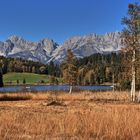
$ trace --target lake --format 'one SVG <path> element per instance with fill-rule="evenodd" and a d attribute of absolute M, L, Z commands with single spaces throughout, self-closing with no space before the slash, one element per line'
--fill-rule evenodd
<path fill-rule="evenodd" d="M 9 92 L 36 92 L 43 91 L 41 92 L 46 91 L 69 91 L 69 86 L 65 85 L 34 85 L 32 86 L 7 86 L 0 88 L 0 92 L 4 93 Z M 91 91 L 100 90 L 111 90 L 112 88 L 112 86 L 104 86 L 100 85 L 102 86 L 79 86 L 73 87 L 73 90 L 77 91 L 80 90 L 87 90 Z"/>

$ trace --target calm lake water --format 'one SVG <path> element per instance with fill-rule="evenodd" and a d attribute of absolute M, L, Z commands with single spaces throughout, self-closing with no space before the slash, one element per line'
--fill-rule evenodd
<path fill-rule="evenodd" d="M 5 92 L 3 93 L 8 92 L 25 92 L 23 91 L 27 92 L 31 92 L 30 91 L 34 92 L 45 91 L 69 91 L 69 86 L 65 85 L 37 85 L 33 86 L 6 86 L 2 88 L 0 88 L 0 92 Z M 112 86 L 77 86 L 72 88 L 74 89 L 72 90 L 87 90 L 91 91 L 98 90 L 111 90 L 112 88 Z"/>

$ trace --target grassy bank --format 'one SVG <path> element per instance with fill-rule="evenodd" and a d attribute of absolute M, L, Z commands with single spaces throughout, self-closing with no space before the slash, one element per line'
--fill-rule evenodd
<path fill-rule="evenodd" d="M 116 94 L 109 92 L 100 92 L 94 93 L 88 92 L 72 93 L 74 94 L 57 93 L 51 92 L 53 93 L 47 93 L 31 94 L 33 93 L 25 94 L 5 94 L 8 96 L 5 98 L 4 95 L 0 95 L 0 99 L 4 98 L 7 100 L 7 98 L 17 99 L 17 95 L 19 100 L 12 101 L 0 101 L 0 139 L 7 140 L 7 139 L 30 140 L 40 140 L 44 139 L 55 140 L 69 139 L 84 140 L 94 139 L 99 140 L 117 140 L 121 139 L 123 140 L 127 139 L 132 140 L 140 140 L 140 105 L 129 102 L 129 93 L 125 92 L 116 92 Z M 61 104 L 49 104 L 53 101 L 57 101 Z M 19 99 L 24 99 L 25 97 L 25 101 Z"/>
<path fill-rule="evenodd" d="M 6 73 L 8 74 L 4 74 L 3 77 L 4 82 L 6 85 L 11 83 L 12 85 L 16 85 L 17 83 L 17 79 L 19 82 L 19 84 L 23 84 L 23 79 L 25 79 L 27 85 L 28 84 L 33 84 L 31 85 L 37 84 L 43 82 L 45 84 L 49 84 L 49 76 L 47 75 L 38 74 L 30 73 Z"/>

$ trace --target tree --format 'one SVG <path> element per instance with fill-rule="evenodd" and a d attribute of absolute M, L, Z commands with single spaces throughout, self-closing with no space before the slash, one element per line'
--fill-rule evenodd
<path fill-rule="evenodd" d="M 95 83 L 95 76 L 93 72 L 90 74 L 90 85 L 94 85 Z"/>
<path fill-rule="evenodd" d="M 17 78 L 17 85 L 19 85 L 19 80 Z"/>
<path fill-rule="evenodd" d="M 0 62 L 0 87 L 3 87 L 4 86 L 3 81 L 3 77 L 2 64 L 2 59 Z"/>
<path fill-rule="evenodd" d="M 55 66 L 53 61 L 51 61 L 48 66 L 48 74 L 54 76 L 55 76 Z"/>
<path fill-rule="evenodd" d="M 125 16 L 122 20 L 122 23 L 126 25 L 126 27 L 123 31 L 122 37 L 123 39 L 123 44 L 126 46 L 124 50 L 125 51 L 129 54 L 130 60 L 129 58 L 130 63 L 126 63 L 130 65 L 131 65 L 131 77 L 132 75 L 131 82 L 131 100 L 134 101 L 135 101 L 136 97 L 135 91 L 136 89 L 135 90 L 136 86 L 135 88 L 136 80 L 136 70 L 138 62 L 138 53 L 140 52 L 139 48 L 140 50 L 139 38 L 140 38 L 139 34 L 140 32 L 139 28 L 140 30 L 140 5 L 136 4 L 129 4 L 128 9 L 128 14 L 126 18 Z"/>
<path fill-rule="evenodd" d="M 40 74 L 46 74 L 47 69 L 46 68 L 45 66 L 42 66 L 39 68 Z"/>
<path fill-rule="evenodd" d="M 34 65 L 32 68 L 32 73 L 36 73 L 36 69 Z"/>
<path fill-rule="evenodd" d="M 26 79 L 24 77 L 23 82 L 23 84 L 26 84 Z"/>
<path fill-rule="evenodd" d="M 55 84 L 55 77 L 53 76 L 49 76 L 49 81 L 51 85 Z"/>
<path fill-rule="evenodd" d="M 14 65 L 13 61 L 10 61 L 8 67 L 8 72 L 15 72 L 14 69 Z"/>
<path fill-rule="evenodd" d="M 62 71 L 63 77 L 65 82 L 70 85 L 70 88 L 69 93 L 73 92 L 72 91 L 72 87 L 77 84 L 78 68 L 77 70 L 76 62 L 76 58 L 71 50 L 69 50 L 71 49 L 67 50 L 67 57 L 65 61 L 63 62 L 62 67 Z"/>
<path fill-rule="evenodd" d="M 2 71 L 0 73 L 0 87 L 3 87 L 4 86 L 3 82 L 3 78 Z"/>

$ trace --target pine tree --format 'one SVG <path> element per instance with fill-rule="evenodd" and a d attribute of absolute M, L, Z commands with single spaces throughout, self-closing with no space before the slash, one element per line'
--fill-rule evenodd
<path fill-rule="evenodd" d="M 26 79 L 24 77 L 23 82 L 23 84 L 26 84 Z"/>
<path fill-rule="evenodd" d="M 0 87 L 3 87 L 4 86 L 3 81 L 3 76 L 1 71 L 0 74 Z"/>
<path fill-rule="evenodd" d="M 129 55 L 130 59 L 130 63 L 126 63 L 130 65 L 131 65 L 131 77 L 132 75 L 131 84 L 131 100 L 134 101 L 135 101 L 136 97 L 135 91 L 136 71 L 138 59 L 137 56 L 138 53 L 140 48 L 139 40 L 140 36 L 139 37 L 140 29 L 139 31 L 140 27 L 140 5 L 136 4 L 129 4 L 128 9 L 128 16 L 123 18 L 122 23 L 126 25 L 126 27 L 123 31 L 123 35 L 122 36 L 123 40 L 123 44 L 126 46 L 125 50 Z"/>
<path fill-rule="evenodd" d="M 17 78 L 17 85 L 19 85 L 19 80 Z"/>
<path fill-rule="evenodd" d="M 71 50 L 69 49 L 67 52 L 67 57 L 65 61 L 64 61 L 62 65 L 62 69 L 63 77 L 65 82 L 70 85 L 70 92 L 69 90 L 70 94 L 72 91 L 72 87 L 77 84 L 78 69 L 76 65 L 76 58 Z"/>
<path fill-rule="evenodd" d="M 3 77 L 2 64 L 2 59 L 0 62 L 0 87 L 3 87 L 4 86 L 3 81 Z"/>

